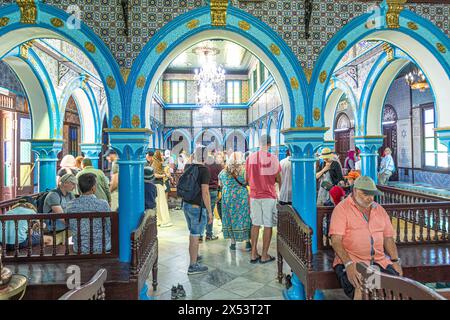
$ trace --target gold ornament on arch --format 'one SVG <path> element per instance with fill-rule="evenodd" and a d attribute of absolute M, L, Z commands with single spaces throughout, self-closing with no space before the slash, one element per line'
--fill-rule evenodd
<path fill-rule="evenodd" d="M 343 51 L 347 46 L 347 42 L 346 40 L 342 40 L 342 42 L 341 40 L 337 46 L 338 51 Z"/>
<path fill-rule="evenodd" d="M 156 48 L 156 52 L 157 54 L 161 54 L 167 47 L 167 43 L 166 42 L 162 42 L 158 44 Z"/>
<path fill-rule="evenodd" d="M 114 115 L 112 122 L 113 128 L 117 129 L 121 127 L 121 122 L 122 124 L 120 117 L 116 115 L 115 117 Z"/>
<path fill-rule="evenodd" d="M 140 121 L 140 117 L 138 115 L 134 115 L 132 118 L 132 125 L 134 128 L 138 128 L 139 127 L 141 123 Z"/>
<path fill-rule="evenodd" d="M 3 17 L 1 18 L 0 19 L 0 27 L 4 27 L 9 24 L 10 19 L 7 17 Z"/>
<path fill-rule="evenodd" d="M 211 25 L 214 26 L 226 26 L 226 19 L 228 4 L 229 0 L 211 0 L 210 2 L 211 16 Z"/>
<path fill-rule="evenodd" d="M 319 121 L 321 117 L 321 113 L 320 109 L 316 107 L 315 109 L 314 107 L 313 113 L 313 117 L 315 121 Z"/>
<path fill-rule="evenodd" d="M 419 29 L 419 28 L 416 23 L 415 23 L 411 21 L 407 23 L 408 28 L 415 31 Z"/>
<path fill-rule="evenodd" d="M 304 117 L 302 115 L 298 115 L 296 118 L 296 127 L 299 128 L 303 128 L 304 126 Z"/>
<path fill-rule="evenodd" d="M 108 76 L 106 80 L 107 85 L 110 89 L 114 90 L 116 86 L 116 82 L 114 78 L 112 76 Z"/>
<path fill-rule="evenodd" d="M 63 27 L 64 26 L 64 22 L 61 19 L 57 18 L 52 18 L 50 21 L 53 26 L 57 28 Z"/>
<path fill-rule="evenodd" d="M 400 26 L 399 21 L 399 17 L 401 12 L 404 8 L 404 4 L 408 1 L 406 0 L 388 0 L 386 1 L 388 8 L 386 15 L 386 23 L 389 29 L 398 29 Z"/>
<path fill-rule="evenodd" d="M 296 77 L 292 77 L 290 80 L 291 88 L 295 90 L 299 89 L 299 83 Z"/>
<path fill-rule="evenodd" d="M 18 5 L 20 10 L 21 16 L 20 22 L 24 24 L 36 24 L 37 16 L 37 11 L 36 4 L 34 0 L 16 0 L 17 5 Z"/>
<path fill-rule="evenodd" d="M 327 73 L 326 71 L 322 71 L 319 76 L 319 80 L 321 84 L 322 82 L 322 84 L 326 81 L 327 77 Z"/>
<path fill-rule="evenodd" d="M 443 54 L 445 54 L 447 51 L 446 47 L 441 43 L 436 43 L 436 46 L 440 53 L 441 52 Z"/>
<path fill-rule="evenodd" d="M 146 80 L 145 76 L 139 76 L 136 82 L 136 86 L 139 88 L 143 88 L 145 84 Z"/>
<path fill-rule="evenodd" d="M 251 26 L 248 22 L 242 20 L 238 22 L 238 24 L 239 28 L 245 31 L 246 31 L 250 30 Z"/>
<path fill-rule="evenodd" d="M 85 42 L 84 48 L 85 46 L 86 50 L 92 53 L 95 53 L 96 52 L 96 48 L 94 44 L 91 42 Z"/>
<path fill-rule="evenodd" d="M 198 19 L 193 19 L 195 20 L 192 20 L 186 24 L 187 28 L 191 30 L 198 27 L 200 22 Z"/>
<path fill-rule="evenodd" d="M 270 47 L 271 52 L 276 55 L 279 56 L 281 52 L 280 48 L 276 45 L 275 44 L 271 44 Z"/>

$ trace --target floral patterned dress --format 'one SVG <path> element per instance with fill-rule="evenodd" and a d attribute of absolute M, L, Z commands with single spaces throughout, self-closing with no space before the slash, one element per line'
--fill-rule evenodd
<path fill-rule="evenodd" d="M 249 206 L 249 196 L 247 188 L 241 185 L 224 169 L 219 175 L 219 180 L 222 186 L 222 226 L 223 234 L 225 239 L 233 239 L 238 242 L 241 241 L 246 241 L 250 239 L 251 226 L 251 222 Z M 245 184 L 245 172 L 243 169 L 241 173 L 237 179 L 243 184 Z"/>

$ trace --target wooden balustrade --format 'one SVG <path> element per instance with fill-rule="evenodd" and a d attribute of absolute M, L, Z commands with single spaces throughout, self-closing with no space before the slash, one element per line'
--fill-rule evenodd
<path fill-rule="evenodd" d="M 395 233 L 395 240 L 398 245 L 413 244 L 423 244 L 449 242 L 450 238 L 449 234 L 450 216 L 450 202 L 431 202 L 427 203 L 405 204 L 387 204 L 383 206 L 390 218 L 394 228 Z M 330 240 L 328 236 L 329 226 L 333 207 L 318 207 L 317 214 L 318 246 L 319 250 L 331 248 Z"/>
<path fill-rule="evenodd" d="M 7 262 L 16 261 L 36 261 L 55 260 L 71 258 L 79 259 L 94 258 L 113 258 L 118 257 L 118 212 L 97 212 L 85 213 L 42 214 L 20 215 L 0 215 L 0 228 L 2 237 L 1 246 L 8 250 L 2 250 L 2 259 Z M 49 234 L 53 241 L 53 246 L 46 246 L 44 242 L 44 227 L 45 221 L 52 221 L 53 226 L 57 220 L 64 220 L 66 225 L 64 240 L 62 244 L 57 244 L 57 234 L 55 230 Z M 28 236 L 28 242 L 20 247 L 18 238 L 19 222 L 27 222 L 27 234 L 30 235 L 35 230 L 39 231 L 40 239 L 39 243 L 32 247 L 32 238 Z M 93 224 L 101 218 L 102 230 L 102 253 L 94 253 L 94 237 Z M 80 227 L 82 221 L 89 224 L 89 254 L 82 253 L 81 248 L 81 238 L 82 232 Z M 72 245 L 69 244 L 69 231 L 73 232 L 70 227 L 69 221 L 76 221 L 78 241 L 77 244 L 77 252 L 74 252 Z M 14 224 L 14 245 L 6 245 L 7 225 L 11 223 Z M 111 223 L 111 250 L 107 252 L 105 234 L 107 218 Z"/>
<path fill-rule="evenodd" d="M 278 205 L 278 227 L 277 231 L 279 240 L 283 241 L 294 254 L 299 258 L 301 263 L 309 270 L 312 268 L 312 230 L 300 217 L 291 206 L 282 206 Z"/>
<path fill-rule="evenodd" d="M 443 197 L 432 195 L 400 189 L 388 186 L 378 185 L 377 188 L 384 194 L 376 197 L 376 202 L 380 204 L 413 204 L 418 203 L 439 202 L 443 202 L 450 201 L 450 199 Z"/>
<path fill-rule="evenodd" d="M 11 210 L 12 207 L 18 203 L 21 198 L 16 198 L 12 199 L 3 201 L 0 202 L 0 215 L 2 215 L 6 213 L 7 211 Z M 34 194 L 28 196 L 34 199 L 34 200 L 38 200 L 36 199 L 43 193 L 38 193 Z"/>

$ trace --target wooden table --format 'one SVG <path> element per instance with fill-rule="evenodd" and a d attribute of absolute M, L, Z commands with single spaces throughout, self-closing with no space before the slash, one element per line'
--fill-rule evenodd
<path fill-rule="evenodd" d="M 19 274 L 14 274 L 11 279 L 7 286 L 3 289 L 0 290 L 0 300 L 8 300 L 20 294 L 20 298 L 17 300 L 21 300 L 24 296 L 28 281 L 27 277 L 24 276 Z"/>

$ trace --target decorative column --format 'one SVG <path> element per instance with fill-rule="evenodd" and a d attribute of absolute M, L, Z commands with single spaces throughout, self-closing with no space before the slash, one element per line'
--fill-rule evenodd
<path fill-rule="evenodd" d="M 371 177 L 377 184 L 377 178 L 378 156 L 379 158 L 378 150 L 382 147 L 385 136 L 358 136 L 354 138 L 355 140 L 355 144 L 361 151 L 360 155 L 361 157 L 361 171 L 362 175 Z"/>
<path fill-rule="evenodd" d="M 323 148 L 328 147 L 326 148 L 331 148 L 329 149 L 334 150 L 335 148 L 335 140 L 324 140 L 323 144 L 322 145 Z"/>
<path fill-rule="evenodd" d="M 131 262 L 131 242 L 130 238 L 132 231 L 136 229 L 141 218 L 144 212 L 144 174 L 145 154 L 151 134 L 151 130 L 138 128 L 134 129 L 129 128 L 121 128 L 117 129 L 104 129 L 108 132 L 111 146 L 118 153 L 119 177 L 119 257 L 121 262 Z"/>
<path fill-rule="evenodd" d="M 102 144 L 97 144 L 91 143 L 93 144 L 87 143 L 83 143 L 85 144 L 80 144 L 81 152 L 83 152 L 85 156 L 86 157 L 91 159 L 92 161 L 93 167 L 97 169 L 99 168 L 99 156 L 102 150 Z"/>
<path fill-rule="evenodd" d="M 278 153 L 279 161 L 280 161 L 286 158 L 287 157 L 286 153 L 287 154 L 288 147 L 285 145 L 280 145 L 279 147 L 278 145 L 278 149 L 279 155 Z"/>
<path fill-rule="evenodd" d="M 293 206 L 299 214 L 303 221 L 313 229 L 312 251 L 314 255 L 317 251 L 317 240 L 316 236 L 317 232 L 316 179 L 316 163 L 315 152 L 323 143 L 324 134 L 329 128 L 315 127 L 308 127 L 306 128 L 293 128 L 282 131 L 285 137 L 285 143 L 289 148 L 291 153 L 292 171 L 292 194 Z M 295 274 L 292 274 L 292 286 L 289 290 L 285 290 L 284 295 L 285 299 L 300 300 L 305 299 L 305 291 L 304 286 Z M 320 291 L 316 291 L 313 299 L 322 299 L 323 295 Z"/>
<path fill-rule="evenodd" d="M 39 171 L 38 174 L 39 178 L 38 182 L 39 186 L 39 192 L 43 192 L 47 190 L 51 190 L 56 188 L 57 161 L 58 161 L 57 154 L 62 150 L 63 140 L 32 140 L 32 151 L 36 153 L 38 157 L 37 159 Z"/>

